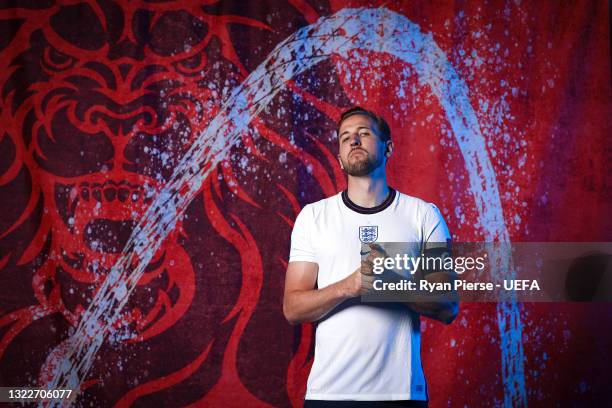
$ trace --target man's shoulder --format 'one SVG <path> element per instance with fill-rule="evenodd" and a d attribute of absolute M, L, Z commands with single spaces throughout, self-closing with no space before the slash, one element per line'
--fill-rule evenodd
<path fill-rule="evenodd" d="M 320 212 L 333 207 L 333 206 L 337 206 L 338 201 L 341 193 L 337 193 L 329 197 L 310 203 L 304 206 L 304 210 L 309 209 L 307 210 L 311 211 L 315 214 Z"/>
<path fill-rule="evenodd" d="M 339 196 L 338 194 L 325 198 L 315 202 L 309 203 L 303 206 L 297 218 L 296 223 L 301 221 L 309 223 L 312 222 L 316 222 L 322 218 L 325 218 L 325 214 L 329 214 L 329 211 L 333 211 L 333 209 L 338 207 L 337 201 Z"/>
<path fill-rule="evenodd" d="M 429 211 L 439 211 L 435 204 L 414 196 L 409 195 L 396 190 L 398 198 L 398 205 L 402 211 L 405 210 L 411 210 L 417 213 L 420 217 L 424 217 Z"/>
<path fill-rule="evenodd" d="M 409 195 L 398 190 L 396 190 L 398 197 L 398 201 L 402 204 L 411 206 L 416 207 L 421 207 L 426 208 L 431 206 L 436 207 L 435 204 L 429 202 L 417 197 Z"/>

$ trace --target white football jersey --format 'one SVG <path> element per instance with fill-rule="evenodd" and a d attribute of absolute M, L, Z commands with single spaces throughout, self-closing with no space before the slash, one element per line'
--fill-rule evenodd
<path fill-rule="evenodd" d="M 420 317 L 403 305 L 392 303 L 362 303 L 356 298 L 344 302 L 317 323 L 314 362 L 308 379 L 306 399 L 325 400 L 427 400 L 427 389 L 420 356 Z M 345 192 L 305 206 L 297 217 L 291 237 L 290 262 L 303 261 L 318 263 L 317 287 L 323 288 L 345 278 L 361 265 L 361 242 L 410 242 L 414 243 L 447 242 L 451 235 L 437 207 L 422 200 L 391 190 L 387 199 L 375 208 L 364 208 L 352 203 Z"/>

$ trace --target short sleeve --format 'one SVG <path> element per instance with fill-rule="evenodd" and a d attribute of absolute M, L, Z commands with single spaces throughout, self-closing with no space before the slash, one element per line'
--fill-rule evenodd
<path fill-rule="evenodd" d="M 427 243 L 447 243 L 452 239 L 447 225 L 437 207 L 433 204 L 429 204 L 429 208 L 426 212 L 423 229 L 424 233 L 424 242 L 427 247 Z"/>
<path fill-rule="evenodd" d="M 291 236 L 291 244 L 289 262 L 296 262 L 303 261 L 316 263 L 316 256 L 312 242 L 311 235 L 311 230 L 314 220 L 311 208 L 307 204 L 298 215 L 295 222 Z"/>

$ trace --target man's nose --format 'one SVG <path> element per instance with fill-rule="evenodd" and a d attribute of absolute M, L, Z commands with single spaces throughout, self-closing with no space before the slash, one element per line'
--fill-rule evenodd
<path fill-rule="evenodd" d="M 358 135 L 353 135 L 351 138 L 350 146 L 359 146 L 360 144 L 360 139 Z"/>

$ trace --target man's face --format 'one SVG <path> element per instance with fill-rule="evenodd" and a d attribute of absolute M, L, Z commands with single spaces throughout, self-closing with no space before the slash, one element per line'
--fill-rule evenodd
<path fill-rule="evenodd" d="M 359 177 L 367 176 L 380 166 L 384 166 L 386 157 L 390 154 L 391 142 L 383 142 L 377 134 L 378 130 L 369 116 L 357 114 L 346 118 L 342 123 L 339 130 L 339 159 L 341 167 L 348 175 Z"/>

